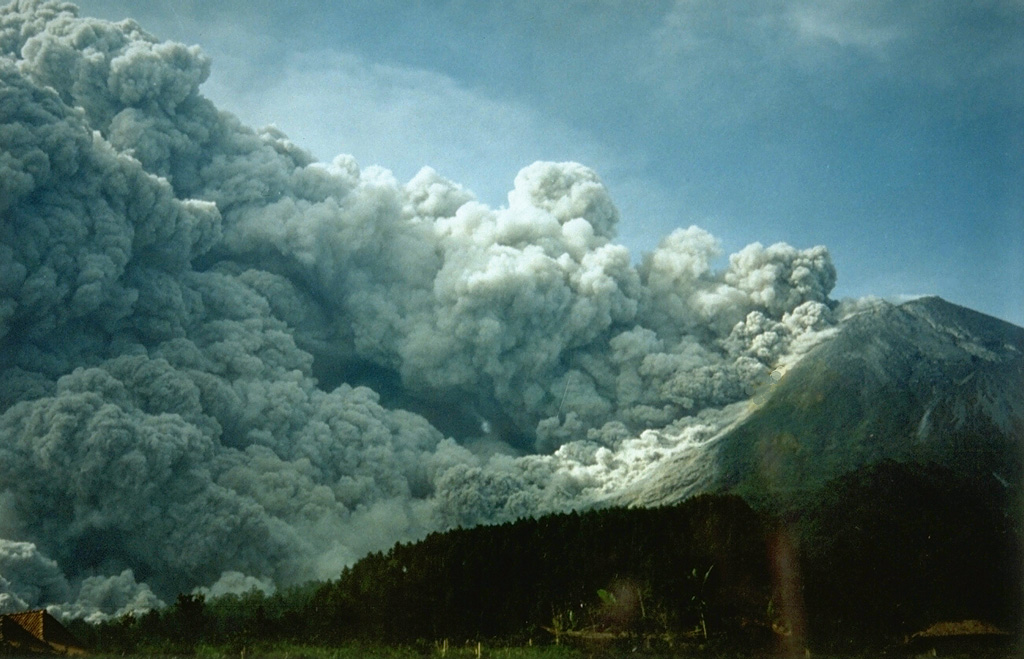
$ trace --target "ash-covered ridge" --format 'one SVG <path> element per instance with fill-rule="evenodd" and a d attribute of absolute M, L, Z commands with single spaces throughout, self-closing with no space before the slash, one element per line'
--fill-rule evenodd
<path fill-rule="evenodd" d="M 931 296 L 898 305 L 879 304 L 842 322 L 832 339 L 813 348 L 777 382 L 755 396 L 740 420 L 700 449 L 700 479 L 694 479 L 694 457 L 687 455 L 660 465 L 652 476 L 633 485 L 619 501 L 643 505 L 674 502 L 695 492 L 694 481 L 700 489 L 730 489 L 760 500 L 772 500 L 784 504 L 797 501 L 827 480 L 858 467 L 887 459 L 940 463 L 965 476 L 997 484 L 1008 490 L 1021 488 L 1024 451 L 1024 329 Z"/>

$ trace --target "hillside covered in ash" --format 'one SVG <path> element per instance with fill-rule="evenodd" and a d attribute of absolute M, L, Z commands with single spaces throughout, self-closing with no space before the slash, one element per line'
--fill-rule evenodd
<path fill-rule="evenodd" d="M 683 450 L 627 489 L 617 501 L 645 505 L 678 501 L 699 491 L 726 490 L 738 492 L 757 504 L 802 505 L 812 502 L 823 482 L 853 469 L 885 460 L 941 464 L 967 479 L 999 487 L 1014 497 L 1020 497 L 1024 451 L 1024 329 L 936 298 L 923 298 L 897 306 L 885 304 L 858 314 L 841 323 L 831 339 L 810 350 L 799 362 L 779 373 L 774 382 L 756 393 L 739 419 L 712 440 L 690 450 Z"/>

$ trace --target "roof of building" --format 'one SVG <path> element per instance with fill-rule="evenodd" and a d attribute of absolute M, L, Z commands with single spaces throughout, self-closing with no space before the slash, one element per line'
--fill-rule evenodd
<path fill-rule="evenodd" d="M 5 643 L 31 649 L 41 646 L 38 651 L 84 651 L 84 645 L 55 618 L 44 609 L 29 611 L 0 615 L 0 621 L 3 625 L 4 635 L 3 639 Z M 20 628 L 30 638 L 36 642 L 32 646 L 16 628 Z"/>
<path fill-rule="evenodd" d="M 48 644 L 38 639 L 29 632 L 10 616 L 0 615 L 0 648 L 5 646 L 22 651 L 37 653 L 42 652 L 52 652 L 53 648 Z"/>

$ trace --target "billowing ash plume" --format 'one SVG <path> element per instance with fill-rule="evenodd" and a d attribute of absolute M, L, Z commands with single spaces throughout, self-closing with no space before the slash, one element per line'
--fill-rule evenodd
<path fill-rule="evenodd" d="M 130 20 L 116 24 L 84 18 L 68 3 L 18 0 L 0 10 L 0 535 L 0 609 L 59 604 L 62 614 L 94 617 L 147 608 L 200 585 L 215 593 L 328 577 L 364 553 L 431 530 L 593 504 L 676 447 L 708 439 L 792 353 L 833 326 L 834 269 L 825 248 L 750 245 L 716 271 L 717 241 L 698 227 L 674 232 L 638 264 L 614 238 L 618 212 L 595 172 L 575 163 L 534 163 L 517 175 L 506 208 L 491 209 L 429 168 L 402 185 L 383 168 L 361 168 L 347 155 L 320 164 L 274 129 L 253 132 L 198 93 L 211 65 L 198 48 L 158 41 Z"/>

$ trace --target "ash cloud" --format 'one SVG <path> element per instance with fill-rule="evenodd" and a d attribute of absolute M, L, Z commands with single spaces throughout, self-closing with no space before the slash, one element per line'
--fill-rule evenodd
<path fill-rule="evenodd" d="M 160 41 L 131 21 L 112 23 L 79 17 L 71 4 L 21 0 L 0 9 L 0 519 L 0 606 L 51 606 L 62 615 L 98 618 L 152 607 L 199 586 L 213 592 L 331 577 L 362 554 L 436 529 L 593 505 L 673 451 L 698 445 L 727 423 L 773 369 L 827 334 L 836 321 L 830 293 L 837 275 L 825 248 L 750 245 L 716 271 L 717 240 L 697 227 L 675 231 L 637 265 L 615 238 L 618 211 L 596 173 L 580 164 L 537 162 L 519 172 L 504 208 L 488 208 L 462 187 L 427 167 L 406 183 L 344 155 L 321 164 L 275 129 L 252 130 L 213 106 L 198 90 L 212 65 L 198 48 Z"/>

